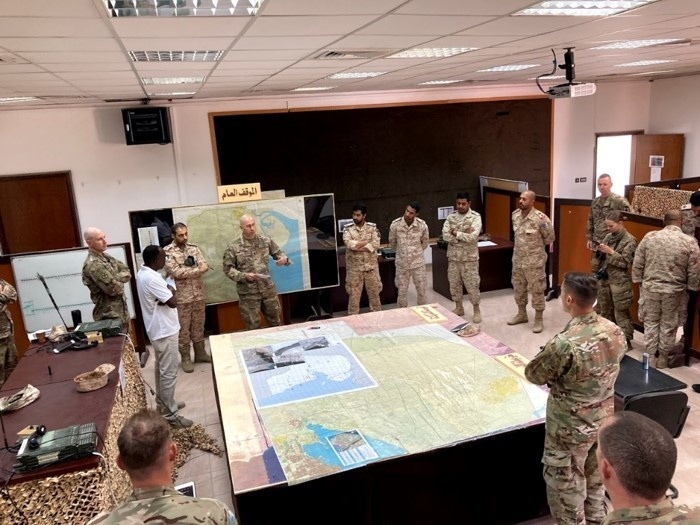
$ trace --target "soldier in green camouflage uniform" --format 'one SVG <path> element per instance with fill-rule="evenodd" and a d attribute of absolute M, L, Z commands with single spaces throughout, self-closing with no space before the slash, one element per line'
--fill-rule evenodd
<path fill-rule="evenodd" d="M 629 271 L 632 265 L 637 244 L 636 240 L 624 227 L 620 211 L 616 210 L 609 213 L 605 221 L 609 232 L 598 246 L 598 250 L 606 256 L 598 272 L 606 272 L 608 277 L 599 281 L 598 304 L 601 315 L 614 322 L 623 330 L 629 346 L 634 334 L 634 330 L 629 310 L 633 299 L 631 279 Z"/>
<path fill-rule="evenodd" d="M 561 293 L 562 307 L 572 318 L 564 329 L 547 343 L 542 350 L 525 368 L 525 376 L 531 382 L 538 385 L 548 384 L 550 389 L 546 413 L 544 454 L 542 459 L 549 506 L 552 514 L 559 525 L 600 524 L 605 514 L 603 485 L 596 461 L 596 440 L 598 428 L 604 419 L 613 413 L 614 385 L 619 372 L 619 364 L 626 350 L 624 334 L 615 324 L 597 315 L 592 309 L 597 293 L 597 281 L 593 275 L 569 271 L 564 276 Z"/>
<path fill-rule="evenodd" d="M 180 324 L 179 341 L 179 350 L 183 370 L 187 373 L 194 371 L 190 353 L 190 340 L 194 348 L 194 362 L 211 363 L 211 357 L 206 353 L 204 337 L 205 309 L 205 299 L 202 275 L 208 271 L 209 267 L 200 249 L 194 244 L 188 243 L 188 229 L 183 223 L 177 223 L 172 228 L 173 242 L 164 248 L 167 257 L 165 266 L 166 274 L 174 279 L 177 287 L 177 311 Z"/>
<path fill-rule="evenodd" d="M 130 318 L 127 306 L 126 297 L 124 293 L 124 285 L 130 281 L 131 274 L 127 265 L 106 253 L 107 245 L 105 234 L 99 229 L 91 227 L 85 230 L 84 238 L 89 248 L 89 252 L 82 269 L 82 283 L 89 288 L 92 301 L 95 305 L 93 312 L 93 320 L 97 321 L 114 318 L 119 319 L 124 323 L 128 323 Z"/>
<path fill-rule="evenodd" d="M 280 308 L 276 288 L 269 271 L 268 264 L 269 257 L 274 258 L 276 266 L 289 265 L 290 261 L 284 251 L 270 238 L 257 234 L 255 219 L 249 215 L 243 215 L 240 219 L 240 226 L 243 234 L 226 248 L 223 258 L 223 271 L 231 279 L 236 282 L 236 286 L 239 297 L 239 305 L 242 318 L 248 330 L 260 328 L 260 310 L 264 316 L 268 327 L 280 325 Z"/>
<path fill-rule="evenodd" d="M 463 285 L 467 292 L 473 308 L 473 323 L 481 323 L 480 302 L 480 282 L 478 240 L 482 226 L 481 216 L 476 212 L 470 209 L 470 199 L 468 193 L 457 193 L 455 205 L 456 210 L 449 214 L 442 228 L 442 237 L 448 244 L 447 254 L 448 262 L 448 279 L 452 299 L 455 303 L 454 313 L 460 316 L 465 314 L 463 306 Z"/>
<path fill-rule="evenodd" d="M 603 174 L 598 177 L 598 189 L 601 195 L 593 199 L 590 212 L 588 217 L 586 234 L 587 240 L 587 248 L 593 252 L 591 261 L 592 273 L 596 272 L 600 265 L 601 254 L 596 251 L 598 245 L 608 233 L 605 223 L 605 219 L 610 212 L 614 210 L 627 211 L 631 209 L 628 201 L 623 197 L 611 192 L 612 185 L 611 176 L 607 174 Z"/>
<path fill-rule="evenodd" d="M 640 284 L 639 317 L 644 323 L 644 335 L 646 350 L 651 355 L 657 355 L 656 368 L 666 368 L 668 364 L 668 355 L 671 348 L 675 343 L 682 302 L 687 300 L 686 290 L 697 290 L 700 284 L 699 265 L 700 252 L 696 241 L 681 231 L 681 214 L 679 210 L 670 210 L 664 217 L 664 226 L 663 230 L 649 232 L 641 241 L 636 252 L 632 268 L 632 281 Z"/>
<path fill-rule="evenodd" d="M 117 465 L 129 475 L 133 488 L 133 492 L 128 500 L 110 512 L 105 512 L 91 519 L 88 525 L 142 524 L 157 525 L 197 524 L 216 525 L 234 525 L 236 521 L 233 512 L 222 502 L 214 499 L 189 497 L 182 494 L 173 487 L 172 472 L 177 454 L 177 446 L 173 441 L 168 423 L 153 410 L 142 410 L 129 418 L 120 432 L 117 441 L 119 451 L 116 460 Z"/>
<path fill-rule="evenodd" d="M 369 302 L 370 311 L 381 311 L 380 293 L 383 287 L 379 273 L 377 251 L 380 244 L 380 235 L 375 223 L 366 221 L 367 210 L 363 204 L 355 204 L 353 208 L 353 223 L 346 226 L 343 232 L 343 241 L 346 248 L 346 281 L 345 288 L 349 297 L 348 304 L 348 315 L 358 314 L 360 309 L 360 302 L 363 286 L 366 290 Z"/>
<path fill-rule="evenodd" d="M 427 284 L 424 251 L 428 245 L 429 236 L 427 223 L 418 217 L 420 206 L 417 202 L 413 202 L 407 206 L 403 217 L 395 219 L 391 224 L 389 234 L 389 246 L 396 251 L 395 263 L 396 267 L 396 275 L 395 282 L 398 292 L 397 306 L 405 308 L 408 304 L 407 298 L 409 282 L 412 277 L 417 293 L 417 305 L 427 304 L 426 288 Z"/>
<path fill-rule="evenodd" d="M 700 525 L 700 510 L 682 506 L 676 507 L 666 493 L 674 474 L 677 462 L 677 450 L 673 437 L 663 426 L 643 415 L 632 411 L 621 411 L 614 414 L 602 424 L 598 436 L 597 456 L 600 471 L 614 510 L 603 520 L 603 525 L 668 525 L 675 524 Z"/>
<path fill-rule="evenodd" d="M 519 209 L 512 213 L 512 222 L 514 233 L 514 251 L 512 261 L 512 280 L 515 301 L 518 307 L 518 312 L 515 317 L 506 322 L 509 326 L 528 322 L 526 307 L 528 300 L 528 291 L 531 296 L 532 305 L 535 310 L 535 318 L 533 326 L 533 333 L 540 333 L 543 329 L 543 312 L 545 308 L 544 292 L 547 284 L 546 265 L 547 257 L 546 246 L 555 241 L 555 233 L 550 220 L 545 214 L 534 208 L 536 194 L 532 191 L 525 191 L 519 197 Z"/>
<path fill-rule="evenodd" d="M 0 278 L 0 388 L 16 366 L 17 362 L 17 350 L 15 344 L 12 318 L 8 309 L 10 303 L 16 302 L 17 298 L 17 293 L 14 287 L 4 280 Z"/>

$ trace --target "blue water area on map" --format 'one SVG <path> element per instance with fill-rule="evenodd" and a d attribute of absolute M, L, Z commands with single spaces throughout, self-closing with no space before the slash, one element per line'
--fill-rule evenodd
<path fill-rule="evenodd" d="M 271 258 L 268 264 L 272 277 L 278 291 L 282 293 L 304 289 L 303 274 L 303 270 L 301 260 L 301 245 L 299 235 L 299 224 L 297 219 L 287 217 L 278 212 L 272 211 L 266 211 L 261 214 L 259 220 L 260 228 L 263 234 L 267 236 L 266 229 L 271 227 L 277 223 L 281 223 L 288 232 L 289 236 L 288 241 L 284 246 L 280 246 L 285 252 L 292 262 L 291 266 L 277 266 Z"/>
<path fill-rule="evenodd" d="M 345 431 L 334 429 L 329 429 L 321 425 L 315 424 L 308 424 L 307 428 L 313 431 L 318 439 L 318 441 L 303 447 L 306 454 L 311 457 L 326 464 L 342 469 L 356 467 L 382 459 L 403 455 L 407 453 L 405 449 L 396 446 L 387 442 L 364 435 L 365 440 L 372 447 L 379 457 L 375 459 L 357 463 L 350 466 L 344 466 L 334 451 L 327 438 L 328 438 Z"/>
<path fill-rule="evenodd" d="M 274 405 L 303 401 L 307 399 L 351 391 L 375 385 L 374 381 L 364 373 L 362 369 L 358 367 L 354 369 L 348 378 L 340 381 L 329 379 L 328 375 L 318 371 L 313 372 L 314 376 L 312 380 L 298 384 L 277 394 L 271 394 L 265 383 L 273 373 L 284 373 L 286 369 L 291 367 L 284 367 L 270 371 L 258 372 L 252 376 L 259 407 L 262 408 Z"/>

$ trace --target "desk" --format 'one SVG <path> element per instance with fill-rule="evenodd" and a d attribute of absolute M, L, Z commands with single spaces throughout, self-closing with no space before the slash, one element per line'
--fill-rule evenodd
<path fill-rule="evenodd" d="M 3 415 L 8 441 L 14 443 L 17 431 L 31 424 L 44 424 L 50 430 L 94 421 L 103 440 L 97 447 L 110 464 L 108 477 L 98 457 L 92 456 L 62 463 L 11 477 L 9 488 L 10 495 L 30 523 L 83 523 L 97 513 L 112 506 L 110 490 L 113 490 L 118 500 L 123 501 L 131 488 L 125 473 L 117 468 L 114 459 L 117 451 L 116 440 L 124 421 L 133 413 L 146 405 L 145 392 L 139 376 L 137 359 L 132 345 L 122 336 L 108 338 L 94 349 L 53 354 L 36 345 L 31 346 L 0 391 L 0 396 L 11 395 L 29 383 L 39 388 L 41 395 L 35 402 L 15 412 L 9 412 Z M 80 373 L 91 370 L 103 363 L 112 363 L 118 368 L 110 374 L 107 386 L 93 392 L 78 393 L 72 379 Z M 17 513 L 7 498 L 0 498 L 0 513 L 4 524 L 24 524 L 24 518 Z M 0 460 L 1 474 L 4 479 L 11 472 L 16 454 L 4 454 Z M 125 390 L 120 389 L 119 374 L 120 362 L 125 376 Z M 50 365 L 52 374 L 47 373 Z"/>
<path fill-rule="evenodd" d="M 447 330 L 464 320 L 433 304 L 439 315 L 431 324 L 415 313 L 422 307 L 396 309 L 316 322 L 211 337 L 215 385 L 232 482 L 234 505 L 241 525 L 277 523 L 305 501 L 305 523 L 414 523 L 461 522 L 513 523 L 546 514 L 547 508 L 541 463 L 544 435 L 545 391 L 528 383 L 494 358 L 513 351 L 484 333 L 465 340 Z M 273 352 L 279 357 L 294 346 L 305 348 L 293 364 L 269 366 L 257 357 Z M 519 488 L 508 492 L 508 505 L 503 504 L 503 470 L 493 466 L 493 457 L 508 468 L 508 486 Z M 347 389 L 331 393 L 315 389 L 317 383 Z M 357 463 L 349 466 L 341 457 L 351 448 Z M 299 398 L 299 390 L 312 390 L 316 397 Z M 324 346 L 323 339 L 342 341 Z M 367 384 L 365 372 L 376 384 Z"/>
<path fill-rule="evenodd" d="M 483 292 L 502 289 L 511 287 L 512 261 L 514 243 L 503 239 L 491 239 L 497 246 L 479 247 L 479 257 L 480 291 Z M 432 255 L 432 266 L 433 290 L 451 300 L 451 296 L 447 274 L 448 261 L 447 259 L 446 250 L 436 245 L 431 245 Z"/>
<path fill-rule="evenodd" d="M 680 390 L 686 388 L 687 384 L 674 378 L 667 374 L 652 367 L 646 370 L 642 368 L 642 363 L 629 356 L 625 355 L 620 364 L 620 371 L 615 386 L 616 408 L 621 408 L 628 399 L 636 395 L 647 393 Z"/>

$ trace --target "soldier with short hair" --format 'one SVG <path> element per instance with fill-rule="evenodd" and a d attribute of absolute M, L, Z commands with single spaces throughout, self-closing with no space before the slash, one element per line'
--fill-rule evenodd
<path fill-rule="evenodd" d="M 671 210 L 664 215 L 664 229 L 647 233 L 637 247 L 632 268 L 632 282 L 641 283 L 638 314 L 640 319 L 644 322 L 644 336 L 646 351 L 651 355 L 657 355 L 656 368 L 668 368 L 668 357 L 671 347 L 675 344 L 679 318 L 683 311 L 682 302 L 687 300 L 686 290 L 696 291 L 700 285 L 700 251 L 696 240 L 683 233 L 680 227 L 682 219 L 680 210 Z"/>
<path fill-rule="evenodd" d="M 442 237 L 448 244 L 447 252 L 448 266 L 448 280 L 450 287 L 451 298 L 455 303 L 454 314 L 461 316 L 465 315 L 463 304 L 463 287 L 467 289 L 468 296 L 473 308 L 473 323 L 480 323 L 482 319 L 480 311 L 480 284 L 478 239 L 482 226 L 481 215 L 470 208 L 471 203 L 469 194 L 465 192 L 459 192 L 456 197 L 454 211 L 448 215 L 442 229 Z"/>
<path fill-rule="evenodd" d="M 550 510 L 558 525 L 600 524 L 605 516 L 604 493 L 603 485 L 596 461 L 596 439 L 599 426 L 614 410 L 614 387 L 619 371 L 619 364 L 626 351 L 625 336 L 617 325 L 595 313 L 593 307 L 597 294 L 597 281 L 593 275 L 577 272 L 567 272 L 564 276 L 561 291 L 562 308 L 572 317 L 564 330 L 552 338 L 525 368 L 525 377 L 534 384 L 550 386 L 546 412 L 544 453 L 542 461 L 544 465 L 543 475 L 547 486 L 547 497 Z"/>
<path fill-rule="evenodd" d="M 0 388 L 16 366 L 18 360 L 16 347 L 14 339 L 14 328 L 11 315 L 8 309 L 9 304 L 16 302 L 18 296 L 14 287 L 0 277 Z"/>
<path fill-rule="evenodd" d="M 348 315 L 358 314 L 360 309 L 360 300 L 363 287 L 366 289 L 370 307 L 370 311 L 381 311 L 380 293 L 383 287 L 379 273 L 377 250 L 380 244 L 380 235 L 376 224 L 366 221 L 367 209 L 363 204 L 358 203 L 353 206 L 353 223 L 346 226 L 343 232 L 343 241 L 346 248 L 346 282 L 345 287 L 349 297 L 348 304 Z"/>
<path fill-rule="evenodd" d="M 605 222 L 609 232 L 597 248 L 605 257 L 596 275 L 599 280 L 598 303 L 601 315 L 617 324 L 625 334 L 629 350 L 634 333 L 630 312 L 633 296 L 630 272 L 637 244 L 636 240 L 624 227 L 620 210 L 614 210 L 608 214 Z"/>
<path fill-rule="evenodd" d="M 427 303 L 426 289 L 427 285 L 424 251 L 428 246 L 429 236 L 428 227 L 424 220 L 419 218 L 420 206 L 418 202 L 412 202 L 407 206 L 403 216 L 394 220 L 390 225 L 389 238 L 389 246 L 396 251 L 395 263 L 396 267 L 396 276 L 395 281 L 398 291 L 397 305 L 405 308 L 408 304 L 407 296 L 409 283 L 412 277 L 417 293 L 417 304 L 421 305 Z"/>
<path fill-rule="evenodd" d="M 94 227 L 89 227 L 83 232 L 84 239 L 89 248 L 89 252 L 82 269 L 82 283 L 89 288 L 91 299 L 95 306 L 93 310 L 93 319 L 96 321 L 115 318 L 120 320 L 123 324 L 128 323 L 130 318 L 128 310 L 126 297 L 124 291 L 124 285 L 130 281 L 131 274 L 127 265 L 106 253 L 107 246 L 106 237 L 103 231 Z"/>
<path fill-rule="evenodd" d="M 677 463 L 677 449 L 673 437 L 666 428 L 644 415 L 631 411 L 621 411 L 615 413 L 601 425 L 598 435 L 597 457 L 600 472 L 614 510 L 603 521 L 603 525 L 666 525 L 675 524 L 700 525 L 700 508 L 692 509 L 683 505 L 676 507 L 666 493 L 671 483 Z"/>
<path fill-rule="evenodd" d="M 182 223 L 176 223 L 172 228 L 173 241 L 164 248 L 166 255 L 166 262 L 165 267 L 166 275 L 170 276 L 175 280 L 177 291 L 177 311 L 180 323 L 179 342 L 179 350 L 183 370 L 187 373 L 194 372 L 194 367 L 191 359 L 190 348 L 190 340 L 194 348 L 194 362 L 211 363 L 211 357 L 206 353 L 204 335 L 205 311 L 205 297 L 202 276 L 208 271 L 209 266 L 197 245 L 188 242 L 188 233 L 187 226 Z"/>
<path fill-rule="evenodd" d="M 118 453 L 116 460 L 117 466 L 128 473 L 133 487 L 133 492 L 127 501 L 110 512 L 103 512 L 90 520 L 89 525 L 115 525 L 123 523 L 147 523 L 155 525 L 186 523 L 206 523 L 212 525 L 234 525 L 236 521 L 233 512 L 222 502 L 215 499 L 190 497 L 182 494 L 173 487 L 172 473 L 177 455 L 177 446 L 172 437 L 171 431 L 166 421 L 153 410 L 144 409 L 131 416 L 123 426 L 117 439 Z"/>
<path fill-rule="evenodd" d="M 681 209 L 682 217 L 682 224 L 681 228 L 684 233 L 694 238 L 696 229 L 700 224 L 700 191 L 696 191 L 691 194 L 688 204 L 683 205 Z"/>
<path fill-rule="evenodd" d="M 608 233 L 605 223 L 606 216 L 613 210 L 630 211 L 630 205 L 626 198 L 616 194 L 611 191 L 612 185 L 612 181 L 609 174 L 602 174 L 598 177 L 597 186 L 601 195 L 593 199 L 588 217 L 586 234 L 587 240 L 587 247 L 593 254 L 591 260 L 592 272 L 595 273 L 600 265 L 600 255 L 597 251 L 597 247 Z"/>
<path fill-rule="evenodd" d="M 239 224 L 242 232 L 240 237 L 228 246 L 223 257 L 223 271 L 231 279 L 236 282 L 241 316 L 248 330 L 260 328 L 260 310 L 264 316 L 268 327 L 280 326 L 280 308 L 276 287 L 269 272 L 268 263 L 270 256 L 274 259 L 277 266 L 287 266 L 291 264 L 289 259 L 283 250 L 269 237 L 257 234 L 255 219 L 250 215 L 246 214 L 240 217 Z"/>
<path fill-rule="evenodd" d="M 528 322 L 526 307 L 528 302 L 528 292 L 530 293 L 532 305 L 535 310 L 535 317 L 532 331 L 537 334 L 543 331 L 543 314 L 545 307 L 545 299 L 544 294 L 547 284 L 546 264 L 547 260 L 546 246 L 555 241 L 555 233 L 550 220 L 546 215 L 534 207 L 536 194 L 529 190 L 522 193 L 519 198 L 519 208 L 513 212 L 511 217 L 514 234 L 514 249 L 512 261 L 512 282 L 514 290 L 514 298 L 519 312 L 506 323 L 510 326 Z"/>

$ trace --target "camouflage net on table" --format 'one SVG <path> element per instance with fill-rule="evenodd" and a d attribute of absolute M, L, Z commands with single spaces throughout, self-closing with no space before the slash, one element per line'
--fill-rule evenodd
<path fill-rule="evenodd" d="M 117 436 L 124 422 L 135 412 L 146 406 L 146 396 L 139 374 L 137 358 L 131 343 L 126 341 L 122 358 L 126 387 L 124 392 L 117 388 L 106 436 L 101 436 L 104 440 L 104 447 L 102 451 L 107 463 L 107 469 L 104 461 L 96 468 L 9 486 L 9 499 L 5 490 L 0 495 L 0 514 L 3 525 L 26 524 L 38 525 L 47 524 L 83 524 L 100 511 L 114 506 L 114 501 L 123 502 L 130 492 L 130 483 L 127 475 L 117 467 L 114 460 L 117 450 Z M 109 381 L 118 380 L 115 372 Z"/>
<path fill-rule="evenodd" d="M 680 209 L 683 205 L 687 204 L 692 193 L 691 191 L 643 186 L 635 186 L 633 200 L 631 204 L 632 210 L 637 213 L 662 219 L 667 211 L 675 209 Z"/>

